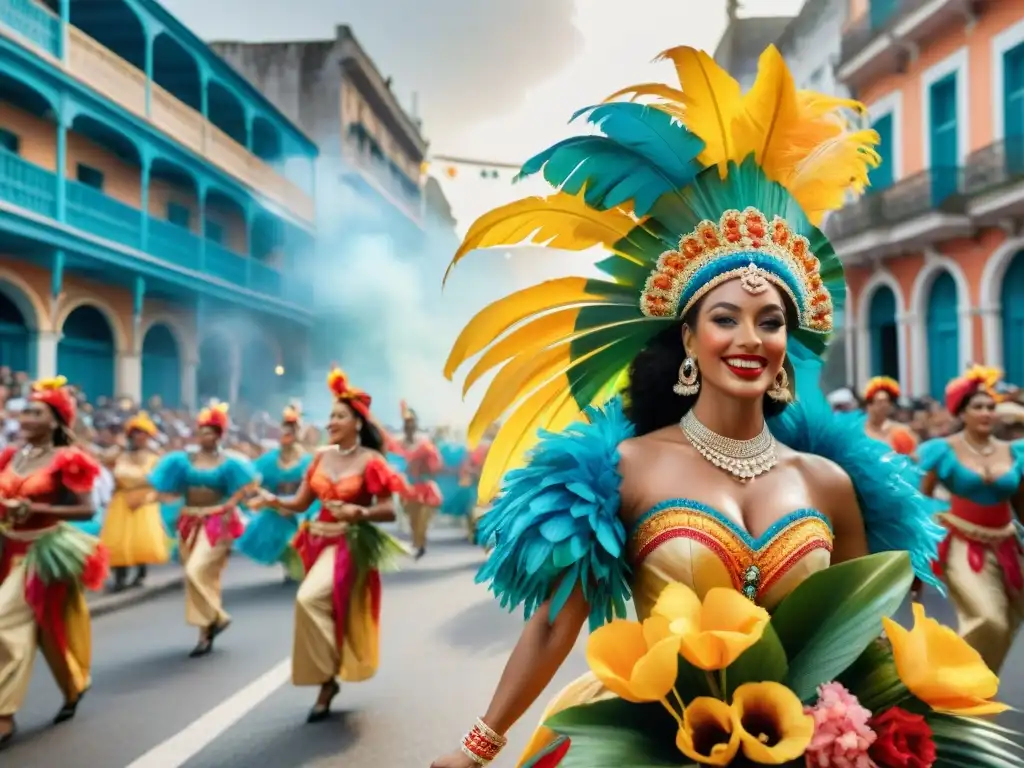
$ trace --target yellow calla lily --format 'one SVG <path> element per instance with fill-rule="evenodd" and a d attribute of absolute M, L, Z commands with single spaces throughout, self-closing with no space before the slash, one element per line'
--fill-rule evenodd
<path fill-rule="evenodd" d="M 678 671 L 679 640 L 668 631 L 668 621 L 653 617 L 641 623 L 624 620 L 615 620 L 594 631 L 588 640 L 586 655 L 589 666 L 600 681 L 610 690 L 623 699 L 635 703 L 662 701 L 674 686 Z"/>
<path fill-rule="evenodd" d="M 694 666 L 707 671 L 715 671 L 727 668 L 745 651 L 760 640 L 770 619 L 769 613 L 732 588 L 713 588 L 707 592 L 703 605 L 691 588 L 679 583 L 670 583 L 663 589 L 652 611 L 652 616 L 668 619 L 670 632 L 680 637 L 680 653 Z"/>
<path fill-rule="evenodd" d="M 813 736 L 814 730 L 814 718 L 804 712 L 803 704 L 795 694 L 785 686 L 774 682 L 742 684 L 734 693 L 732 708 L 735 729 L 738 733 L 744 755 L 751 760 L 761 765 L 780 765 L 803 756 Z"/>
<path fill-rule="evenodd" d="M 693 700 L 684 710 L 682 725 L 677 733 L 676 742 L 677 748 L 688 758 L 704 765 L 721 766 L 729 765 L 738 752 L 740 744 L 739 733 L 735 728 L 732 710 L 725 702 L 709 697 L 700 697 Z"/>
<path fill-rule="evenodd" d="M 926 616 L 924 607 L 916 602 L 913 606 L 914 626 L 910 631 L 888 618 L 883 618 L 883 627 L 892 646 L 895 663 L 900 679 L 915 696 L 937 711 L 967 716 L 996 714 L 1007 710 L 1009 706 L 990 700 L 998 693 L 999 677 L 989 669 L 980 655 L 951 629 Z"/>

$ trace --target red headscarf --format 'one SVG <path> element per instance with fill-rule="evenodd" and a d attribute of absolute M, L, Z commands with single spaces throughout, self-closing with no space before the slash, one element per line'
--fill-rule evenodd
<path fill-rule="evenodd" d="M 230 420 L 228 415 L 229 407 L 227 403 L 217 403 L 201 410 L 198 417 L 197 422 L 198 427 L 213 427 L 219 429 L 222 433 L 227 432 L 230 425 Z"/>
<path fill-rule="evenodd" d="M 74 426 L 77 412 L 77 404 L 74 396 L 67 387 L 67 379 L 61 375 L 54 378 L 39 380 L 32 385 L 31 400 L 44 403 L 51 407 L 57 414 L 66 427 L 70 428 Z"/>
<path fill-rule="evenodd" d="M 370 410 L 372 399 L 369 393 L 350 384 L 346 375 L 340 368 L 335 367 L 328 375 L 327 382 L 329 388 L 337 400 L 347 403 L 361 417 L 366 421 L 371 421 Z"/>
<path fill-rule="evenodd" d="M 995 390 L 995 386 L 1002 379 L 1002 372 L 997 369 L 974 365 L 965 374 L 949 382 L 945 391 L 945 404 L 950 415 L 957 415 L 966 401 L 978 392 L 984 392 L 992 397 L 998 403 L 1001 399 Z"/>

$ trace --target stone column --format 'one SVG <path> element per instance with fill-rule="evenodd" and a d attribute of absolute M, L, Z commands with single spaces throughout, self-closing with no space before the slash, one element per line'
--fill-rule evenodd
<path fill-rule="evenodd" d="M 62 334 L 51 331 L 40 331 L 35 336 L 36 347 L 35 356 L 35 376 L 39 379 L 51 378 L 58 375 L 57 364 L 57 347 Z"/>
<path fill-rule="evenodd" d="M 190 409 L 196 409 L 198 405 L 197 380 L 198 362 L 198 358 L 190 358 L 183 362 L 181 370 L 181 396 L 184 406 Z"/>
<path fill-rule="evenodd" d="M 134 352 L 120 351 L 117 357 L 117 380 L 116 395 L 129 397 L 137 403 L 142 404 L 142 375 L 141 356 Z"/>

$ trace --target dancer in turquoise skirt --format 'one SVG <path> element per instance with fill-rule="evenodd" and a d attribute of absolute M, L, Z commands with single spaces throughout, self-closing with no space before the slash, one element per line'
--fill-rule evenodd
<path fill-rule="evenodd" d="M 245 531 L 236 544 L 237 550 L 254 561 L 266 565 L 280 564 L 285 568 L 285 581 L 300 581 L 304 572 L 291 543 L 297 532 L 300 520 L 294 516 L 283 516 L 275 510 L 267 508 L 255 514 L 247 525 Z M 283 413 L 279 447 L 266 453 L 254 462 L 261 477 L 261 488 L 279 496 L 294 495 L 300 485 L 312 460 L 312 455 L 303 448 L 298 439 L 301 431 L 301 416 L 297 408 L 290 406 Z"/>
<path fill-rule="evenodd" d="M 442 461 L 442 468 L 436 477 L 436 481 L 441 490 L 443 501 L 439 511 L 441 515 L 462 520 L 468 526 L 469 516 L 475 504 L 476 498 L 475 487 L 470 487 L 468 480 L 468 464 L 470 457 L 470 452 L 464 441 L 459 440 L 446 428 L 437 435 L 436 440 Z"/>

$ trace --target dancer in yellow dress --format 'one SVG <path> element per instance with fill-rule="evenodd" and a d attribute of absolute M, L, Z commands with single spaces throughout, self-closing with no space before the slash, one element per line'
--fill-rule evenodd
<path fill-rule="evenodd" d="M 152 447 L 152 441 L 158 434 L 158 429 L 146 412 L 140 412 L 126 423 L 124 430 L 127 442 L 126 448 L 106 457 L 111 467 L 115 482 L 115 490 L 107 510 L 100 538 L 110 554 L 110 562 L 114 577 L 113 591 L 121 591 L 127 586 L 130 569 L 136 568 L 131 586 L 137 587 L 143 584 L 147 574 L 147 566 L 165 563 L 169 558 L 169 544 L 163 525 L 157 493 L 148 480 L 159 459 L 159 455 Z"/>
<path fill-rule="evenodd" d="M 257 489 L 259 477 L 252 464 L 240 454 L 223 450 L 220 442 L 230 426 L 227 404 L 218 404 L 201 410 L 198 419 L 199 452 L 191 453 L 180 451 L 168 454 L 160 460 L 149 479 L 153 486 L 161 495 L 185 497 L 177 527 L 179 552 L 185 571 L 185 602 L 187 623 L 199 628 L 199 641 L 191 653 L 192 658 L 204 656 L 212 651 L 215 638 L 230 626 L 230 617 L 224 609 L 221 590 L 221 578 L 234 542 L 244 531 L 238 507 L 239 503 Z"/>
<path fill-rule="evenodd" d="M 65 522 L 90 519 L 95 512 L 91 492 L 101 466 L 89 455 L 72 445 L 77 405 L 63 376 L 35 384 L 27 407 L 19 414 L 24 447 L 9 446 L 0 452 L 0 747 L 9 742 L 15 733 L 14 717 L 27 695 L 37 650 L 41 651 L 65 700 L 54 721 L 59 724 L 74 717 L 79 703 L 91 684 L 91 623 L 83 589 L 100 589 L 108 572 L 107 552 L 97 540 Z"/>
<path fill-rule="evenodd" d="M 482 247 L 503 247 L 524 236 L 577 252 L 601 245 L 612 253 L 596 266 L 607 277 L 565 277 L 522 290 L 480 311 L 456 341 L 445 369 L 449 376 L 466 360 L 480 353 L 471 381 L 500 366 L 468 430 L 471 443 L 507 411 L 479 480 L 482 498 L 498 497 L 480 522 L 480 537 L 494 548 L 479 574 L 506 608 L 522 606 L 528 619 L 489 704 L 455 751 L 434 761 L 433 768 L 472 768 L 490 763 L 506 745 L 506 733 L 543 692 L 573 647 L 587 618 L 595 628 L 624 615 L 629 598 L 644 620 L 667 583 L 680 582 L 702 600 L 713 588 L 732 588 L 770 612 L 811 574 L 877 550 L 909 550 L 917 574 L 935 584 L 928 564 L 942 533 L 930 518 L 935 505 L 918 491 L 915 466 L 864 434 L 862 416 L 833 413 L 818 386 L 822 356 L 845 298 L 842 263 L 816 224 L 866 183 L 878 135 L 846 128 L 842 110 L 860 105 L 798 90 L 777 49 L 764 52 L 756 82 L 748 94 L 704 52 L 682 47 L 663 54 L 675 65 L 684 89 L 640 85 L 625 92 L 663 97 L 655 104 L 605 103 L 581 112 L 603 132 L 562 141 L 525 164 L 523 175 L 540 173 L 560 191 L 549 198 L 528 198 L 486 214 L 471 226 L 454 262 Z M 569 738 L 541 728 L 525 750 L 520 766 L 585 765 Z M 546 714 L 613 696 L 590 674 L 562 691 Z"/>

